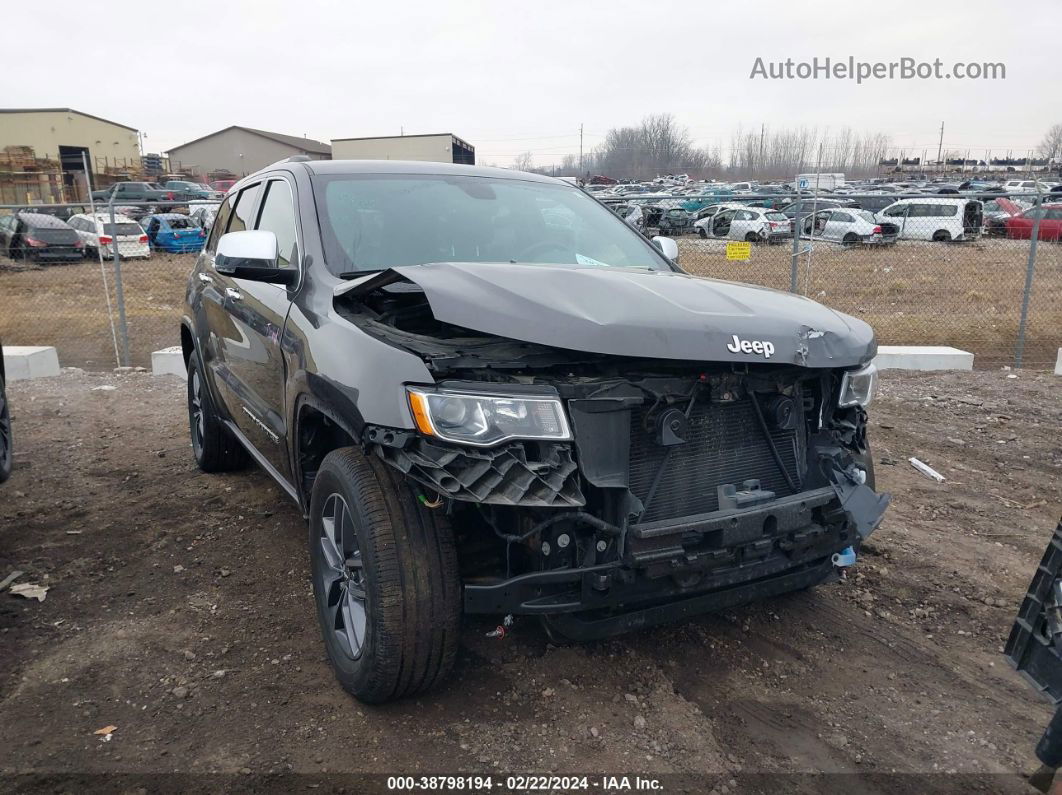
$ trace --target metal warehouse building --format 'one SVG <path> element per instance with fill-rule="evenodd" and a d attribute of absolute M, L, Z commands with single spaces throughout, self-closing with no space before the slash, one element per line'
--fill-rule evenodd
<path fill-rule="evenodd" d="M 137 129 L 68 108 L 41 108 L 37 109 L 0 109 L 0 149 L 9 146 L 31 146 L 37 157 L 60 161 L 70 157 L 80 164 L 82 150 L 88 152 L 90 163 L 101 162 L 139 164 L 140 153 Z"/>
<path fill-rule="evenodd" d="M 64 201 L 84 194 L 83 155 L 87 156 L 90 170 L 96 174 L 116 174 L 139 170 L 141 166 L 138 129 L 69 108 L 29 108 L 25 109 L 0 109 L 0 197 L 5 201 Z"/>
<path fill-rule="evenodd" d="M 381 137 L 332 139 L 332 155 L 335 159 L 413 160 L 475 165 L 475 150 L 472 145 L 450 133 L 411 135 Z"/>
<path fill-rule="evenodd" d="M 234 125 L 170 149 L 168 153 L 171 169 L 184 173 L 204 175 L 214 172 L 226 171 L 239 176 L 247 175 L 276 162 L 295 155 L 305 155 L 313 159 L 331 159 L 331 149 L 329 144 L 311 139 Z"/>

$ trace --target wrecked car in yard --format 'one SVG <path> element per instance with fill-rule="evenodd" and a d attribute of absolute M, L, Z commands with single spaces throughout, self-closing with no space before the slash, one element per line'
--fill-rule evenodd
<path fill-rule="evenodd" d="M 387 161 L 306 161 L 295 157 L 244 179 L 229 191 L 190 279 L 181 333 L 188 370 L 188 406 L 193 452 L 203 471 L 230 470 L 256 460 L 305 511 L 318 619 L 329 659 L 341 684 L 359 699 L 375 703 L 421 691 L 444 678 L 455 659 L 462 612 L 541 620 L 548 633 L 573 640 L 599 638 L 822 583 L 838 576 L 880 521 L 889 498 L 876 494 L 865 412 L 876 382 L 874 334 L 867 324 L 796 295 L 686 275 L 675 262 L 678 247 L 668 237 L 649 241 L 584 192 L 550 178 L 493 168 Z"/>

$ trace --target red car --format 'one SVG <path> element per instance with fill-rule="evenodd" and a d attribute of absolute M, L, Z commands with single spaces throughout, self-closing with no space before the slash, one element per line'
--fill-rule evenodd
<path fill-rule="evenodd" d="M 224 179 L 222 180 L 217 180 L 210 183 L 210 187 L 216 191 L 226 192 L 234 185 L 237 180 L 233 179 Z"/>
<path fill-rule="evenodd" d="M 1017 215 L 1004 219 L 1007 237 L 1013 239 L 1031 239 L 1032 230 L 1035 220 L 1040 217 L 1040 224 L 1038 234 L 1038 239 L 1046 241 L 1062 241 L 1062 203 L 1054 203 L 1031 208 Z"/>

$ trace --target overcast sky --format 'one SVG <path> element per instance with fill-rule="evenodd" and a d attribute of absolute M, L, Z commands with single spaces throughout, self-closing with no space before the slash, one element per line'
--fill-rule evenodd
<path fill-rule="evenodd" d="M 535 165 L 548 165 L 579 149 L 579 125 L 584 125 L 587 150 L 611 127 L 634 123 L 648 113 L 672 112 L 700 144 L 728 147 L 733 129 L 805 125 L 886 133 L 910 155 L 927 148 L 935 156 L 941 121 L 945 149 L 1022 154 L 1035 147 L 1050 124 L 1062 122 L 1057 36 L 1062 18 L 1059 0 L 968 0 L 910 4 L 845 0 L 752 3 L 652 0 L 541 0 L 519 3 L 403 0 L 389 2 L 237 1 L 158 3 L 42 1 L 5 3 L 0 107 L 71 107 L 143 130 L 148 151 L 160 151 L 234 124 L 327 140 L 334 138 L 452 131 L 476 146 L 478 162 L 508 165 L 521 151 L 533 151 Z M 924 61 L 1003 62 L 1005 80 L 878 80 L 861 84 L 837 80 L 749 80 L 755 59 L 807 61 L 813 57 L 890 62 L 907 56 Z"/>

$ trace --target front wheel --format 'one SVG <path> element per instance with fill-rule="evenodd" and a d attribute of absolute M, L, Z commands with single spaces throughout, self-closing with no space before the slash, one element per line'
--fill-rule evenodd
<path fill-rule="evenodd" d="M 757 242 L 761 239 L 759 235 L 750 231 L 745 237 L 745 241 L 748 242 L 753 243 Z"/>
<path fill-rule="evenodd" d="M 455 662 L 459 639 L 461 592 L 453 534 L 444 512 L 419 505 L 415 489 L 387 464 L 352 447 L 338 449 L 325 456 L 313 484 L 309 516 L 309 550 L 317 615 L 328 658 L 341 686 L 364 703 L 380 703 L 427 690 L 445 678 Z"/>
<path fill-rule="evenodd" d="M 952 238 L 949 232 L 945 230 L 939 230 L 932 235 L 932 240 L 938 242 L 950 242 Z"/>

